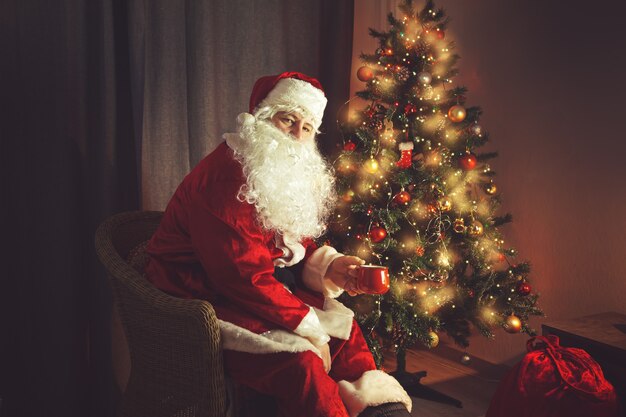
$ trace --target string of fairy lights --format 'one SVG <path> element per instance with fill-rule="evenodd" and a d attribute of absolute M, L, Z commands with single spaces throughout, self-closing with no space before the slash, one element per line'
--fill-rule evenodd
<path fill-rule="evenodd" d="M 406 14 L 399 20 L 390 16 L 391 29 L 386 33 L 370 31 L 381 43 L 373 55 L 361 55 L 365 64 L 357 70 L 357 77 L 367 87 L 357 95 L 369 102 L 363 110 L 351 112 L 348 122 L 340 123 L 344 137 L 343 149 L 335 161 L 340 193 L 340 205 L 330 225 L 329 237 L 340 246 L 370 262 L 388 266 L 392 277 L 391 293 L 375 300 L 375 307 L 369 312 L 379 318 L 371 322 L 371 331 L 382 322 L 387 331 L 393 331 L 395 346 L 419 340 L 432 347 L 438 343 L 437 330 L 454 331 L 444 318 L 462 318 L 475 324 L 484 335 L 492 336 L 491 329 L 499 325 L 509 332 L 531 331 L 526 322 L 529 314 L 537 314 L 536 297 L 526 278 L 529 269 L 527 263 L 513 264 L 514 249 L 507 248 L 497 227 L 511 218 L 494 216 L 499 204 L 498 188 L 493 180 L 495 174 L 485 161 L 490 156 L 476 155 L 474 149 L 484 144 L 488 138 L 478 121 L 480 109 L 465 107 L 465 88 L 450 86 L 457 71 L 454 66 L 459 56 L 454 53 L 454 42 L 448 41 L 443 11 L 435 9 L 432 0 L 417 14 L 410 1 L 406 0 L 401 8 Z M 403 321 L 396 311 L 410 309 L 412 320 Z M 454 340 L 465 345 L 468 333 L 462 330 Z"/>

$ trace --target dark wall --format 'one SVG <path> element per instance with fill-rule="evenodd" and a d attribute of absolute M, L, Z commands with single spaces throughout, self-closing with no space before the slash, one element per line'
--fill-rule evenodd
<path fill-rule="evenodd" d="M 506 237 L 533 266 L 533 285 L 542 295 L 540 301 L 547 317 L 534 323 L 538 328 L 543 321 L 575 317 L 607 311 L 626 313 L 626 260 L 623 253 L 626 248 L 626 163 L 626 135 L 624 131 L 624 99 L 626 92 L 626 37 L 623 31 L 624 3 L 612 0 L 589 2 L 504 2 L 493 0 L 482 0 L 478 2 L 440 2 L 454 19 L 450 27 L 459 44 L 461 79 L 470 89 L 469 99 L 484 108 L 484 125 L 491 134 L 492 142 L 489 147 L 499 151 L 500 156 L 492 165 L 498 173 L 497 181 L 503 196 L 503 210 L 513 212 L 515 222 L 503 230 Z M 473 347 L 476 354 L 497 361 L 512 361 L 524 351 L 525 337 L 511 337 L 500 331 L 495 345 L 481 338 L 474 338 Z"/>

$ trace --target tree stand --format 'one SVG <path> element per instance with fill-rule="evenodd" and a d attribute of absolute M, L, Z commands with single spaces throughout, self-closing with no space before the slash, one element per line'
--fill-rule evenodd
<path fill-rule="evenodd" d="M 396 352 L 397 358 L 397 366 L 395 371 L 390 373 L 401 385 L 407 392 L 411 396 L 441 403 L 453 405 L 459 408 L 464 408 L 461 401 L 422 384 L 421 383 L 421 379 L 427 375 L 427 371 L 421 371 L 413 373 L 406 372 L 406 353 L 405 349 L 401 349 Z"/>

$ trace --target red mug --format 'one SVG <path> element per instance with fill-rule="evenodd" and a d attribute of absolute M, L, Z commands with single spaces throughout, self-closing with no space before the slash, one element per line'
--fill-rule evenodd
<path fill-rule="evenodd" d="M 358 277 L 356 283 L 357 290 L 369 294 L 384 294 L 389 290 L 390 282 L 388 267 L 373 265 L 362 265 L 357 269 L 358 273 Z"/>

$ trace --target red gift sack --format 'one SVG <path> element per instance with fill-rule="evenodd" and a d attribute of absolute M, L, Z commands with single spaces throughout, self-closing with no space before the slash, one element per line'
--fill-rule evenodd
<path fill-rule="evenodd" d="M 602 370 L 589 354 L 582 349 L 561 347 L 557 335 L 532 337 L 527 343 L 528 352 L 519 364 L 513 367 L 502 380 L 491 402 L 485 417 L 615 417 L 620 415 L 619 408 L 614 388 L 604 377 Z"/>

